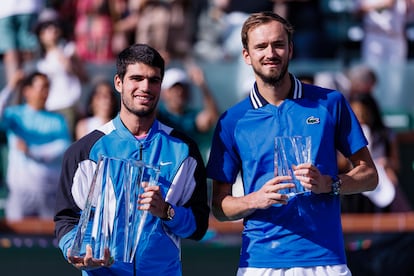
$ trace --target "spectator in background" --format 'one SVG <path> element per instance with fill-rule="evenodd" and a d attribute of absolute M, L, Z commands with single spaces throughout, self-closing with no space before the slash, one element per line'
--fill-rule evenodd
<path fill-rule="evenodd" d="M 130 0 L 128 3 L 128 11 L 126 16 L 124 16 L 115 23 L 116 39 L 117 43 L 128 38 L 129 34 L 133 33 L 134 42 L 139 43 L 146 43 L 157 49 L 163 56 L 167 64 L 172 60 L 177 60 L 181 61 L 187 59 L 191 53 L 196 23 L 192 1 L 186 0 L 171 0 L 167 1 L 159 0 Z M 120 3 L 118 12 L 123 9 Z"/>
<path fill-rule="evenodd" d="M 337 90 L 342 92 L 348 100 L 353 94 L 366 93 L 375 94 L 375 91 L 378 81 L 377 75 L 373 69 L 369 66 L 365 64 L 361 63 L 362 64 L 356 64 L 350 67 L 340 71 L 335 72 L 329 71 L 316 72 L 314 80 L 315 85 L 331 89 Z"/>
<path fill-rule="evenodd" d="M 158 119 L 162 122 L 188 135 L 192 138 L 199 144 L 200 150 L 205 159 L 210 146 L 210 132 L 215 124 L 219 115 L 215 100 L 206 82 L 203 71 L 198 67 L 193 65 L 189 67 L 188 74 L 183 70 L 177 67 L 166 70 L 162 85 L 161 101 L 158 110 Z M 194 99 L 194 91 L 201 91 L 202 108 L 191 108 L 192 99 Z"/>
<path fill-rule="evenodd" d="M 370 213 L 375 212 L 399 212 L 410 211 L 409 203 L 398 184 L 399 159 L 398 146 L 396 139 L 395 133 L 384 125 L 380 109 L 372 93 L 355 93 L 350 96 L 349 102 L 358 119 L 369 142 L 368 148 L 371 153 L 379 175 L 379 182 L 376 190 L 343 198 L 343 202 L 342 212 Z"/>
<path fill-rule="evenodd" d="M 41 55 L 36 64 L 36 69 L 41 72 L 47 75 L 50 81 L 50 92 L 46 104 L 46 109 L 50 111 L 58 112 L 64 115 L 67 121 L 72 137 L 74 137 L 74 130 L 77 119 L 78 111 L 78 105 L 82 90 L 81 82 L 87 80 L 87 75 L 82 63 L 76 54 L 76 48 L 74 43 L 70 41 L 66 41 L 62 36 L 62 31 L 58 15 L 55 10 L 49 9 L 43 11 L 40 16 L 36 31 L 41 48 Z"/>
<path fill-rule="evenodd" d="M 240 34 L 241 27 L 247 15 L 246 13 L 236 11 L 232 12 L 228 12 L 230 0 L 210 0 L 208 8 L 202 11 L 198 19 L 198 28 L 196 34 L 196 40 L 193 49 L 194 56 L 198 59 L 213 62 L 222 62 L 235 60 L 240 57 L 241 46 L 238 42 Z"/>
<path fill-rule="evenodd" d="M 82 60 L 98 64 L 112 62 L 114 59 L 114 53 L 112 49 L 113 29 L 113 24 L 110 13 L 109 1 L 105 0 L 77 0 L 75 25 L 74 38 L 76 45 L 77 54 Z"/>
<path fill-rule="evenodd" d="M 109 1 L 109 7 L 112 20 L 113 24 L 113 29 L 112 46 L 114 54 L 118 54 L 122 50 L 134 42 L 134 35 L 133 31 L 136 27 L 139 12 L 134 10 L 129 3 L 134 1 L 122 0 L 115 0 L 113 1 Z"/>
<path fill-rule="evenodd" d="M 118 100 L 114 92 L 112 84 L 106 80 L 99 80 L 94 86 L 88 100 L 87 107 L 87 112 L 86 116 L 78 121 L 76 127 L 76 141 L 82 137 L 88 133 L 101 126 L 115 117 L 118 112 Z"/>
<path fill-rule="evenodd" d="M 324 22 L 324 18 L 320 8 L 320 1 L 308 0 L 280 0 L 274 2 L 285 2 L 286 8 L 287 18 L 291 23 L 295 29 L 294 46 L 294 57 L 296 60 L 326 58 L 331 52 L 332 47 L 330 47 L 328 38 L 323 30 L 325 26 Z"/>
<path fill-rule="evenodd" d="M 0 52 L 3 56 L 3 60 L 5 68 L 6 83 L 10 83 L 16 72 L 20 69 L 22 69 L 25 62 L 33 58 L 38 45 L 36 37 L 32 31 L 32 27 L 37 21 L 38 14 L 44 5 L 44 0 L 1 0 L 0 19 L 0 33 L 2 36 L 0 40 Z"/>
<path fill-rule="evenodd" d="M 192 6 L 193 1 L 189 0 L 169 0 L 170 10 L 170 17 L 167 44 L 167 50 L 170 60 L 185 60 L 189 59 L 192 51 L 194 34 L 196 31 L 195 27 L 197 23 Z"/>
<path fill-rule="evenodd" d="M 365 64 L 358 64 L 349 68 L 345 73 L 349 83 L 348 94 L 348 98 L 349 98 L 356 94 L 375 94 L 376 84 L 377 86 L 378 80 L 377 75 L 373 69 L 369 66 Z"/>
<path fill-rule="evenodd" d="M 51 1 L 47 1 L 47 8 L 55 10 L 58 13 L 62 28 L 63 28 L 64 36 L 68 39 L 66 40 L 74 41 L 74 28 L 76 20 L 77 4 L 77 0 L 53 0 Z"/>
<path fill-rule="evenodd" d="M 385 100 L 385 104 L 392 107 L 399 106 L 403 91 L 403 79 L 405 66 L 408 55 L 408 44 L 406 36 L 407 11 L 406 0 L 356 0 L 356 14 L 362 18 L 364 35 L 361 45 L 361 56 L 362 62 L 370 66 L 382 80 L 385 93 L 381 97 Z"/>
<path fill-rule="evenodd" d="M 257 0 L 253 1 L 249 0 L 230 0 L 229 11 L 232 12 L 234 11 L 246 13 L 248 14 L 257 12 L 266 11 L 275 11 L 275 8 L 279 7 L 279 5 L 281 1 L 277 0 L 273 1 L 265 0 Z"/>
<path fill-rule="evenodd" d="M 371 67 L 365 64 L 356 64 L 348 69 L 346 73 L 349 83 L 349 92 L 347 96 L 352 108 L 363 128 L 364 133 L 369 142 L 368 148 L 370 151 L 380 176 L 378 187 L 375 191 L 346 197 L 342 200 L 344 212 L 375 212 L 406 211 L 410 210 L 408 202 L 401 190 L 398 184 L 399 158 L 398 146 L 394 132 L 384 124 L 380 107 L 377 102 L 374 95 L 378 79 L 377 75 Z M 338 161 L 341 165 L 342 170 L 350 170 L 349 163 L 345 163 L 343 157 L 339 156 Z"/>
<path fill-rule="evenodd" d="M 156 0 L 118 0 L 110 6 L 116 19 L 114 26 L 115 35 L 113 40 L 115 49 L 121 49 L 132 42 L 142 43 L 146 43 L 157 49 L 161 53 L 168 63 L 169 55 L 167 51 L 167 46 L 168 32 L 170 17 L 170 6 L 166 1 Z"/>
<path fill-rule="evenodd" d="M 204 9 L 201 13 L 198 19 L 198 28 L 196 34 L 196 41 L 193 48 L 195 57 L 207 61 L 220 61 L 229 59 L 231 56 L 225 48 L 224 44 L 228 35 L 230 35 L 230 25 L 228 19 L 228 14 L 227 10 L 230 2 L 230 0 L 210 0 L 208 8 Z"/>
<path fill-rule="evenodd" d="M 407 12 L 406 0 L 357 0 L 355 13 L 362 18 L 364 35 L 361 51 L 363 62 L 372 66 L 376 66 L 386 64 L 398 64 L 405 63 L 407 58 L 407 43 L 405 31 L 406 21 L 407 23 L 406 10 Z"/>
<path fill-rule="evenodd" d="M 53 219 L 55 203 L 55 197 L 63 154 L 71 142 L 67 124 L 62 116 L 45 110 L 45 106 L 49 90 L 49 81 L 46 75 L 38 72 L 33 72 L 24 79 L 22 85 L 22 92 L 25 103 L 14 106 L 7 106 L 7 102 L 16 91 L 19 75 L 4 88 L 1 93 L 0 102 L 1 125 L 7 134 L 9 152 L 8 156 L 7 183 L 9 192 L 5 211 L 6 219 L 10 221 L 19 220 L 29 216 L 38 216 L 44 219 Z"/>
<path fill-rule="evenodd" d="M 362 126 L 365 135 L 369 143 L 368 148 L 372 156 L 377 169 L 379 182 L 377 188 L 373 191 L 345 196 L 341 198 L 341 207 L 342 213 L 384 213 L 413 211 L 410 204 L 398 182 L 399 159 L 398 146 L 395 135 L 392 130 L 384 126 L 379 108 L 371 93 L 355 93 L 350 96 L 350 104 Z M 351 235 L 344 240 L 348 249 L 347 256 L 350 268 L 354 275 L 413 275 L 414 269 L 412 262 L 414 254 L 413 245 L 414 240 L 411 234 L 392 232 L 388 233 L 367 233 L 363 235 Z"/>

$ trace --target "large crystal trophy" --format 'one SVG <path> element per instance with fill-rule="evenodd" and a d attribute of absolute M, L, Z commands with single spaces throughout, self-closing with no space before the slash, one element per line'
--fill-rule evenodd
<path fill-rule="evenodd" d="M 274 172 L 275 176 L 282 175 L 287 176 L 291 176 L 295 185 L 294 188 L 282 190 L 281 193 L 290 195 L 288 197 L 292 197 L 296 195 L 306 193 L 306 189 L 300 184 L 300 181 L 295 178 L 293 171 L 293 166 L 298 165 L 304 163 L 311 163 L 311 136 L 279 136 L 275 137 L 274 160 Z"/>
<path fill-rule="evenodd" d="M 100 259 L 104 259 L 104 250 L 109 249 L 111 256 L 115 261 L 132 262 L 139 246 L 146 243 L 142 241 L 144 225 L 147 221 L 148 211 L 139 210 L 138 205 L 139 196 L 143 191 L 144 185 L 157 185 L 159 175 L 159 171 L 158 167 L 145 164 L 144 162 L 130 159 L 122 159 L 104 156 L 101 156 L 98 161 L 86 201 L 85 206 L 82 212 L 73 244 L 71 248 L 71 256 L 81 256 L 85 255 L 86 249 L 86 245 L 90 245 L 92 249 L 93 258 Z"/>

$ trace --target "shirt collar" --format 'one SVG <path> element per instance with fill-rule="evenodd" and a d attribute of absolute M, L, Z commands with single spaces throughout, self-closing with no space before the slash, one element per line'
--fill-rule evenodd
<path fill-rule="evenodd" d="M 257 109 L 264 106 L 268 104 L 267 100 L 262 96 L 258 90 L 256 81 L 251 90 L 249 96 L 251 102 L 254 109 Z M 292 83 L 291 91 L 289 93 L 288 98 L 293 99 L 298 99 L 303 98 L 303 93 L 302 84 L 294 75 L 290 74 L 290 78 Z"/>

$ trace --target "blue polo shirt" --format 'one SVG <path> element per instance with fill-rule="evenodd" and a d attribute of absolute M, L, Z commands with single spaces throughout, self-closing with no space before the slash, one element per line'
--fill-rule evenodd
<path fill-rule="evenodd" d="M 323 174 L 335 176 L 338 172 L 336 154 L 337 149 L 347 157 L 368 145 L 360 126 L 349 105 L 341 93 L 315 86 L 303 84 L 291 74 L 293 86 L 288 98 L 278 107 L 268 103 L 260 94 L 255 84 L 247 98 L 224 113 L 217 124 L 213 140 L 209 161 L 207 166 L 209 178 L 228 183 L 234 183 L 239 172 L 241 172 L 245 194 L 259 190 L 267 181 L 274 177 L 274 137 L 279 136 L 311 136 L 312 141 L 311 160 Z M 276 268 L 305 267 L 323 265 L 345 264 L 346 260 L 342 232 L 340 212 L 340 197 L 327 194 L 316 194 L 311 193 L 293 197 L 285 206 L 273 206 L 264 210 L 258 210 L 244 219 L 243 242 L 239 267 Z"/>

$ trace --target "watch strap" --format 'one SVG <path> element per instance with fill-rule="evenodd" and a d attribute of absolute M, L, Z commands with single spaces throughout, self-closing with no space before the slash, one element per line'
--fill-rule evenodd
<path fill-rule="evenodd" d="M 172 220 L 175 214 L 175 210 L 173 209 L 172 205 L 166 202 L 167 206 L 166 213 L 167 217 L 166 218 L 162 218 L 162 220 L 167 221 Z"/>
<path fill-rule="evenodd" d="M 336 175 L 337 176 L 332 177 L 331 192 L 332 195 L 340 195 L 340 194 L 342 183 L 341 179 Z"/>

